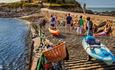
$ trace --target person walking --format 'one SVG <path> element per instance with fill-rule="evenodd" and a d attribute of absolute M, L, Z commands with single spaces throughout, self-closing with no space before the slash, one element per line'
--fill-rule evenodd
<path fill-rule="evenodd" d="M 83 31 L 83 29 L 84 22 L 81 15 L 79 20 L 78 24 L 79 22 L 79 29 L 80 27 L 79 32 L 81 35 Z"/>
<path fill-rule="evenodd" d="M 92 36 L 93 36 L 93 23 L 90 19 L 90 17 L 87 17 L 87 21 L 86 26 L 87 35 Z M 87 60 L 88 61 L 90 61 L 92 58 L 89 54 Z"/>

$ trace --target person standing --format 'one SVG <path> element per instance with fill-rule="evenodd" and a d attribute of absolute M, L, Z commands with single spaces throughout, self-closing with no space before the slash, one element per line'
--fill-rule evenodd
<path fill-rule="evenodd" d="M 91 35 L 92 37 L 93 33 L 93 23 L 90 19 L 90 17 L 87 17 L 87 21 L 86 26 L 87 35 Z"/>
<path fill-rule="evenodd" d="M 79 23 L 79 29 L 80 27 L 79 33 L 82 34 L 83 30 L 84 21 L 83 20 L 81 15 L 78 23 Z"/>
<path fill-rule="evenodd" d="M 56 25 L 57 21 L 56 16 L 52 15 L 51 16 L 51 26 L 56 27 Z"/>
<path fill-rule="evenodd" d="M 72 18 L 70 14 L 70 12 L 66 18 L 67 25 L 67 29 L 70 33 L 71 30 Z"/>
<path fill-rule="evenodd" d="M 87 17 L 87 21 L 86 26 L 87 35 L 93 36 L 93 23 L 90 19 L 90 17 Z M 87 60 L 88 61 L 90 61 L 92 58 L 89 54 Z"/>

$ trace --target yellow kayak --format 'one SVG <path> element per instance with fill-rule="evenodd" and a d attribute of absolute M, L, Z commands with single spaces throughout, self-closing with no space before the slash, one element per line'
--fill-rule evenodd
<path fill-rule="evenodd" d="M 49 32 L 54 35 L 56 36 L 60 35 L 60 33 L 58 29 L 54 30 L 50 28 L 49 27 Z"/>

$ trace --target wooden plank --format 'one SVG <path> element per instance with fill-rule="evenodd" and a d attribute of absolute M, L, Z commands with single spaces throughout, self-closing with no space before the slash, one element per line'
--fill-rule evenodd
<path fill-rule="evenodd" d="M 36 70 L 37 64 L 38 59 L 40 58 L 40 54 L 39 53 L 35 53 L 35 55 L 33 57 L 31 70 Z"/>

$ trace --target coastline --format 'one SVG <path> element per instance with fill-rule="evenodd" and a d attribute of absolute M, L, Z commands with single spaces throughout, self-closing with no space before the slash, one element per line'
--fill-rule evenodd
<path fill-rule="evenodd" d="M 31 7 L 32 10 L 24 12 L 23 11 L 23 10 L 28 9 L 30 8 L 29 7 L 25 8 L 22 8 L 22 11 L 17 11 L 20 13 L 18 14 L 15 11 L 11 12 L 13 14 L 11 15 L 15 14 L 16 16 L 14 16 L 9 15 L 5 14 L 7 15 L 2 17 L 5 18 L 14 18 L 14 17 L 26 20 L 30 22 L 31 23 L 27 23 L 30 25 L 35 23 L 39 23 L 38 20 L 39 22 L 39 18 L 47 18 L 45 19 L 50 20 L 50 16 L 51 14 L 55 14 L 57 16 L 58 20 L 65 20 L 65 16 L 69 13 L 71 13 L 71 14 L 73 18 L 73 19 L 77 21 L 80 15 L 82 15 L 85 20 L 86 18 L 86 17 L 90 16 L 92 20 L 95 24 L 99 24 L 102 21 L 109 20 L 113 21 L 109 24 L 112 24 L 113 36 L 107 37 L 97 37 L 103 42 L 105 42 L 103 43 L 112 50 L 113 50 L 114 44 L 115 44 L 114 42 L 115 38 L 114 40 L 115 36 L 114 38 L 115 34 L 115 27 L 114 29 L 115 23 L 115 17 L 109 16 L 103 16 L 91 14 L 86 14 L 73 12 L 69 12 L 65 11 L 55 10 L 44 8 L 39 9 L 37 8 Z M 83 49 L 81 45 L 81 37 L 76 34 L 75 30 L 71 30 L 73 31 L 70 33 L 66 33 L 67 30 L 66 30 L 65 26 L 58 26 L 58 27 L 61 31 L 62 35 L 63 35 L 66 37 L 62 39 L 65 41 L 66 41 L 66 45 L 69 51 L 70 56 L 71 60 L 72 58 L 80 60 L 84 59 L 86 60 L 87 55 Z M 45 33 L 48 39 L 49 40 L 53 43 L 55 44 L 59 43 L 56 41 L 59 41 L 59 38 L 51 37 L 50 38 L 50 34 L 47 28 L 48 28 L 49 24 L 49 21 L 48 24 L 46 26 Z M 37 57 L 35 56 L 32 57 L 37 59 L 34 60 L 36 60 L 40 57 L 38 56 Z M 35 31 L 34 32 L 34 28 L 32 31 L 33 35 Z M 35 40 L 35 42 L 39 42 L 39 40 Z M 38 55 L 42 54 L 40 53 L 38 53 Z M 35 68 L 36 63 L 35 65 L 33 65 Z M 7 11 L 5 12 L 6 14 L 7 12 Z M 33 61 L 36 62 L 37 62 L 37 61 Z M 17 15 L 18 15 L 19 15 L 18 17 Z M 34 47 L 36 47 L 35 45 Z"/>
<path fill-rule="evenodd" d="M 84 20 L 87 21 L 85 20 L 87 16 L 88 18 L 88 16 L 91 17 L 91 21 L 92 20 L 94 24 L 98 24 L 102 22 L 103 21 L 107 21 L 108 20 L 111 22 L 109 24 L 113 25 L 112 26 L 112 31 L 113 29 L 112 36 L 115 36 L 115 27 L 114 29 L 115 23 L 115 17 L 109 16 L 103 16 L 91 14 L 78 13 L 72 12 L 68 12 L 56 10 L 46 9 L 48 8 L 42 8 L 41 10 L 41 14 L 42 14 L 49 20 L 51 19 L 49 19 L 51 14 L 55 14 L 57 16 L 58 20 L 64 20 L 67 14 L 70 13 L 71 13 L 72 18 L 73 16 L 74 21 L 77 21 L 80 15 L 82 15 Z"/>
<path fill-rule="evenodd" d="M 91 17 L 92 21 L 96 24 L 98 24 L 102 21 L 110 20 L 112 25 L 113 33 L 111 34 L 115 35 L 115 27 L 114 29 L 115 23 L 114 25 L 115 21 L 115 17 L 113 16 L 106 16 L 94 14 L 88 14 L 73 12 L 63 11 L 50 9 L 46 8 L 42 8 L 34 6 L 29 7 L 25 7 L 21 8 L 22 7 L 14 8 L 9 8 L 5 6 L 6 7 L 0 7 L 1 8 L 0 13 L 0 18 L 19 18 L 27 20 L 34 23 L 35 22 L 37 22 L 37 19 L 44 17 L 48 20 L 49 20 L 51 14 L 54 14 L 52 13 L 56 14 L 56 15 L 58 18 L 58 20 L 62 20 L 66 18 L 64 17 L 68 14 L 66 13 L 71 13 L 71 14 L 73 18 L 73 19 L 77 20 L 81 14 L 85 20 L 87 16 L 88 18 L 88 16 Z M 4 9 L 4 10 L 1 9 L 5 8 Z"/>

